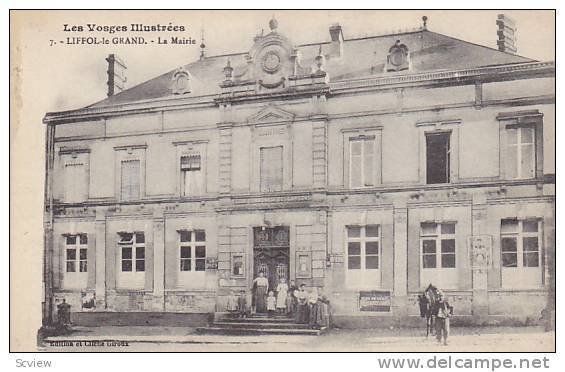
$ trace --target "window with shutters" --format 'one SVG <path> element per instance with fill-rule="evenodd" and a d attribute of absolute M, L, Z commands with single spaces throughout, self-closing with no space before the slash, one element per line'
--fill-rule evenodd
<path fill-rule="evenodd" d="M 140 198 L 141 194 L 141 164 L 140 160 L 121 160 L 121 173 L 120 194 L 121 200 L 136 200 Z"/>
<path fill-rule="evenodd" d="M 260 189 L 262 192 L 281 191 L 283 187 L 283 146 L 278 146 L 274 147 L 264 147 L 260 148 Z"/>
<path fill-rule="evenodd" d="M 144 232 L 119 232 L 118 250 L 119 258 L 118 282 L 118 286 L 122 288 L 128 288 L 135 289 L 144 288 L 145 280 L 145 236 Z"/>
<path fill-rule="evenodd" d="M 204 181 L 202 165 L 202 160 L 200 155 L 185 155 L 181 157 L 180 165 L 181 177 L 181 184 L 182 196 L 188 197 L 202 195 L 204 192 Z"/>
<path fill-rule="evenodd" d="M 458 283 L 457 278 L 456 229 L 456 222 L 443 222 L 439 223 L 433 222 L 423 222 L 421 225 L 420 235 L 421 251 L 421 284 L 432 283 L 444 288 L 456 288 Z"/>
<path fill-rule="evenodd" d="M 426 133 L 426 184 L 450 183 L 450 132 L 444 132 L 440 133 Z"/>
<path fill-rule="evenodd" d="M 87 255 L 88 245 L 88 239 L 87 234 L 69 234 L 64 236 L 65 248 L 64 246 L 65 270 L 63 283 L 63 287 L 68 289 L 77 288 L 85 288 L 87 283 L 88 261 Z"/>
<path fill-rule="evenodd" d="M 501 220 L 501 228 L 500 244 L 502 276 L 502 285 L 505 287 L 538 287 L 542 285 L 542 260 L 541 247 L 542 243 L 541 228 L 541 220 L 533 218 L 531 219 L 522 219 L 511 218 Z"/>
<path fill-rule="evenodd" d="M 362 136 L 364 137 L 350 139 L 349 170 L 349 182 L 351 188 L 357 188 L 371 186 L 375 186 L 375 163 L 376 159 L 375 138 L 374 136 Z"/>
<path fill-rule="evenodd" d="M 70 161 L 65 164 L 64 181 L 64 198 L 66 203 L 75 203 L 84 201 L 87 199 L 88 191 L 88 187 L 87 168 L 84 162 L 76 161 Z"/>

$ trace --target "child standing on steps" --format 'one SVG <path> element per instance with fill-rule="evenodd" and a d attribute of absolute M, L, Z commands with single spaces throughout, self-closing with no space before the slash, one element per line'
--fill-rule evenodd
<path fill-rule="evenodd" d="M 269 291 L 267 299 L 267 309 L 268 315 L 269 317 L 273 317 L 275 313 L 276 309 L 276 298 L 274 297 L 274 293 L 273 291 Z"/>

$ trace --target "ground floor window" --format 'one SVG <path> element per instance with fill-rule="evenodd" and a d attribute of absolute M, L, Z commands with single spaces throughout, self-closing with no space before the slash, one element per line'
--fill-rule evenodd
<path fill-rule="evenodd" d="M 375 224 L 374 225 L 356 226 L 354 225 L 346 227 L 346 236 L 347 244 L 346 248 L 347 266 L 347 286 L 357 288 L 376 288 L 380 287 L 381 245 L 381 239 L 380 226 Z"/>
<path fill-rule="evenodd" d="M 121 232 L 119 237 L 118 246 L 119 261 L 118 280 L 118 287 L 127 288 L 137 289 L 144 288 L 145 284 L 145 236 L 144 232 Z"/>
<path fill-rule="evenodd" d="M 441 288 L 455 289 L 458 285 L 457 261 L 456 246 L 456 222 L 422 222 L 420 226 L 421 264 L 420 268 L 421 270 L 420 280 L 423 286 L 431 283 Z"/>
<path fill-rule="evenodd" d="M 501 234 L 500 241 L 502 280 L 503 287 L 538 287 L 542 285 L 541 234 L 541 220 L 537 219 L 526 219 L 522 220 L 514 218 L 501 219 Z"/>
<path fill-rule="evenodd" d="M 87 283 L 88 261 L 87 255 L 88 243 L 88 239 L 87 234 L 69 234 L 64 236 L 64 240 L 65 244 L 64 248 L 65 270 L 63 288 L 85 288 Z"/>
<path fill-rule="evenodd" d="M 206 260 L 206 232 L 203 230 L 178 230 L 179 248 L 179 271 L 180 269 L 179 282 L 180 286 L 193 288 L 204 286 L 205 282 Z"/>

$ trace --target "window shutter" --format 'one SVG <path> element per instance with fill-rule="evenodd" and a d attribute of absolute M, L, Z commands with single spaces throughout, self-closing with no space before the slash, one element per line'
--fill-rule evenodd
<path fill-rule="evenodd" d="M 85 168 L 84 164 L 80 163 L 67 163 L 65 166 L 65 202 L 78 202 L 86 200 L 86 175 Z"/>
<path fill-rule="evenodd" d="M 358 140 L 350 141 L 350 187 L 358 187 L 362 186 L 362 141 Z"/>
<path fill-rule="evenodd" d="M 199 155 L 191 155 L 189 156 L 182 156 L 181 159 L 181 170 L 183 171 L 200 170 L 201 168 L 201 156 Z"/>
<path fill-rule="evenodd" d="M 140 160 L 129 160 L 122 162 L 121 177 L 121 199 L 126 200 L 138 199 L 140 196 Z"/>
<path fill-rule="evenodd" d="M 364 186 L 374 186 L 374 156 L 375 158 L 374 149 L 375 140 L 373 139 L 363 141 L 364 173 Z"/>
<path fill-rule="evenodd" d="M 282 190 L 283 176 L 283 160 L 282 155 L 283 146 L 278 147 L 262 148 L 260 150 L 260 179 L 261 191 L 278 191 Z"/>

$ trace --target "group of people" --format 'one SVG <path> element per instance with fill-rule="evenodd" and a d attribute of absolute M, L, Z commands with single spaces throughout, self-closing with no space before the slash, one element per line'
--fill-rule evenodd
<path fill-rule="evenodd" d="M 285 278 L 281 278 L 279 282 L 273 290 L 269 290 L 269 282 L 264 273 L 260 272 L 258 277 L 254 279 L 251 291 L 240 290 L 239 295 L 234 292 L 228 299 L 227 309 L 236 316 L 244 318 L 254 313 L 266 313 L 271 317 L 278 315 L 282 315 L 294 317 L 295 321 L 302 324 L 308 324 L 313 328 L 329 327 L 330 317 L 329 301 L 326 296 L 319 294 L 317 287 L 312 287 L 310 291 L 306 291 L 305 283 L 297 286 L 293 280 L 288 285 Z"/>

